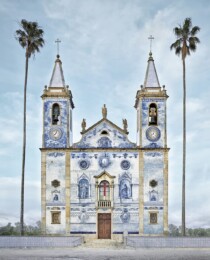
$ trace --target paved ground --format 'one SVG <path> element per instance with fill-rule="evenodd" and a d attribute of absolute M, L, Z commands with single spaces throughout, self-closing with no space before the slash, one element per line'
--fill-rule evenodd
<path fill-rule="evenodd" d="M 153 260 L 151 259 L 160 260 L 188 260 L 186 259 L 195 260 L 210 260 L 210 249 L 136 249 L 128 248 L 124 249 L 96 248 L 88 248 L 81 247 L 77 248 L 65 248 L 33 249 L 0 249 L 0 259 L 17 260 L 23 259 L 36 260 L 43 259 L 48 260 L 52 259 L 55 260 L 59 259 L 78 260 L 115 260 Z"/>

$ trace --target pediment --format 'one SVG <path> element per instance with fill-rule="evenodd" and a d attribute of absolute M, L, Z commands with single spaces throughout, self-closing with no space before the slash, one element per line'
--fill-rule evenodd
<path fill-rule="evenodd" d="M 102 120 L 98 121 L 98 122 L 82 132 L 82 136 L 81 140 L 77 143 L 73 144 L 73 147 L 78 148 L 132 148 L 136 147 L 136 144 L 129 141 L 128 137 L 128 133 L 107 119 L 103 118 Z"/>
<path fill-rule="evenodd" d="M 108 176 L 108 179 L 113 179 L 116 177 L 111 175 L 107 172 L 105 171 L 103 171 L 103 172 L 96 176 L 93 177 L 97 179 L 102 179 L 102 178 L 106 179 Z"/>

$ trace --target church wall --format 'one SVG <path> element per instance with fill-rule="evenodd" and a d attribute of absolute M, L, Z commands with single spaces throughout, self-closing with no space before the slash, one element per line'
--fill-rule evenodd
<path fill-rule="evenodd" d="M 163 234 L 163 212 L 164 208 L 163 204 L 164 194 L 164 178 L 163 174 L 164 164 L 164 156 L 163 152 L 150 151 L 152 152 L 145 152 L 144 155 L 144 234 Z M 157 213 L 158 219 L 157 224 L 150 224 L 150 213 Z M 151 181 L 155 181 L 157 185 L 151 185 Z"/>
<path fill-rule="evenodd" d="M 47 99 L 47 97 L 44 101 L 44 141 L 44 147 L 46 148 L 50 147 L 51 148 L 66 148 L 68 143 L 67 140 L 68 133 L 67 132 L 69 127 L 68 126 L 68 117 L 69 111 L 68 113 L 69 105 L 69 101 L 61 98 L 54 98 L 56 99 L 51 98 Z M 60 119 L 57 125 L 52 125 L 52 107 L 54 103 L 58 104 L 60 108 Z M 53 140 L 50 135 L 50 131 L 52 127 L 55 128 L 59 128 L 61 131 L 61 138 L 58 140 Z"/>
<path fill-rule="evenodd" d="M 48 152 L 46 158 L 46 213 L 46 229 L 47 233 L 65 233 L 65 156 L 66 158 L 65 153 L 61 152 Z M 52 213 L 55 212 L 59 212 L 60 214 L 60 223 L 62 224 L 52 224 Z M 52 181 L 58 181 L 59 183 L 55 185 Z"/>
<path fill-rule="evenodd" d="M 144 147 L 153 148 L 160 147 L 164 147 L 165 143 L 165 99 L 155 98 L 146 98 L 142 99 L 142 146 Z M 158 116 L 158 122 L 157 126 L 161 133 L 160 138 L 158 141 L 153 143 L 149 141 L 146 137 L 146 130 L 148 129 L 149 125 L 149 106 L 152 102 L 153 103 L 157 104 Z"/>
<path fill-rule="evenodd" d="M 97 209 L 94 208 L 97 206 L 96 179 L 93 177 L 99 175 L 105 171 L 112 176 L 114 176 L 114 185 L 113 200 L 112 198 L 114 208 L 112 212 L 112 233 L 117 234 L 121 234 L 125 231 L 133 233 L 138 231 L 138 223 L 139 219 L 138 215 L 139 185 L 138 153 L 134 152 L 102 152 L 95 151 L 97 152 L 72 152 L 71 157 L 71 232 L 74 233 L 78 232 L 85 233 L 85 232 L 92 233 L 90 232 L 97 233 Z M 86 179 L 89 184 L 88 198 L 83 199 L 79 197 L 79 183 L 81 179 Z M 128 186 L 130 182 L 128 198 L 121 198 L 120 195 L 120 188 L 123 182 Z M 128 161 L 127 169 L 122 169 L 121 165 L 122 161 Z M 86 161 L 88 166 L 85 170 L 81 165 L 82 161 Z M 106 213 L 111 211 L 109 209 L 103 209 L 102 212 Z M 103 158 L 106 158 L 106 164 L 103 164 Z"/>

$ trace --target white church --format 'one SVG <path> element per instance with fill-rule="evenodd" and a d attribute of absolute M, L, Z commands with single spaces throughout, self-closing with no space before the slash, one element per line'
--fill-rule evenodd
<path fill-rule="evenodd" d="M 84 118 L 82 124 L 81 139 L 75 143 L 72 139 L 72 128 L 73 122 L 72 117 L 74 106 L 71 90 L 65 83 L 62 65 L 59 55 L 57 56 L 49 86 L 45 87 L 42 97 L 43 103 L 43 133 L 41 153 L 41 196 L 42 218 L 42 234 L 56 234 L 69 236 L 78 235 L 83 236 L 87 239 L 108 239 L 121 240 L 124 234 L 132 235 L 147 236 L 167 235 L 168 231 L 168 157 L 166 115 L 166 102 L 168 97 L 165 86 L 160 86 L 153 58 L 150 51 L 144 83 L 137 91 L 135 99 L 135 104 L 137 119 L 137 142 L 131 142 L 128 137 L 127 120 L 123 119 L 123 129 L 109 120 L 106 105 L 102 106 L 101 119 L 87 129 Z"/>

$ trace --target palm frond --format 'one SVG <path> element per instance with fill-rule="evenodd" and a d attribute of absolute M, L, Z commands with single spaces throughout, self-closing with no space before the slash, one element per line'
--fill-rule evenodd
<path fill-rule="evenodd" d="M 183 30 L 185 34 L 189 34 L 190 30 L 192 26 L 191 18 L 186 18 L 183 25 Z"/>
<path fill-rule="evenodd" d="M 26 54 L 29 58 L 33 53 L 35 55 L 36 52 L 39 52 L 40 48 L 43 47 L 44 43 L 45 43 L 43 38 L 44 32 L 39 26 L 37 22 L 31 22 L 24 19 L 23 18 L 19 24 L 22 29 L 17 30 L 15 36 L 16 40 L 18 40 L 20 45 L 24 48 L 26 48 Z"/>
<path fill-rule="evenodd" d="M 182 36 L 182 28 L 180 27 L 175 27 L 173 30 L 175 35 L 178 37 Z"/>
<path fill-rule="evenodd" d="M 192 29 L 192 23 L 191 18 L 186 18 L 184 21 L 183 26 L 179 25 L 179 27 L 175 27 L 173 30 L 174 33 L 177 38 L 177 39 L 172 45 L 171 43 L 170 50 L 175 49 L 175 54 L 180 55 L 181 52 L 182 54 L 182 59 L 185 59 L 187 55 L 190 55 L 190 51 L 196 52 L 197 44 L 201 42 L 200 41 L 199 38 L 195 36 L 200 30 L 200 27 L 196 26 L 195 25 Z"/>
<path fill-rule="evenodd" d="M 194 26 L 191 31 L 191 36 L 195 36 L 200 30 L 200 27 L 196 26 Z"/>
<path fill-rule="evenodd" d="M 175 49 L 175 54 L 179 56 L 181 53 L 182 48 L 179 46 Z"/>

